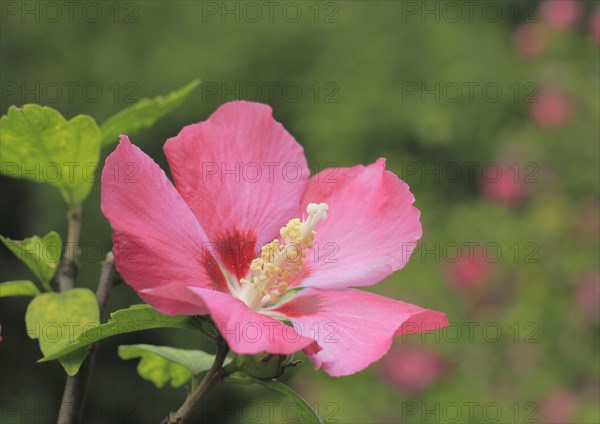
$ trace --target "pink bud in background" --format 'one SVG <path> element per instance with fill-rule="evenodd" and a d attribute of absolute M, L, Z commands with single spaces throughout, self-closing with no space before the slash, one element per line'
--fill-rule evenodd
<path fill-rule="evenodd" d="M 595 322 L 600 321 L 600 273 L 593 271 L 584 274 L 575 281 L 576 289 L 575 295 L 578 306 L 590 321 Z"/>
<path fill-rule="evenodd" d="M 453 263 L 449 263 L 447 274 L 449 283 L 456 288 L 461 289 L 477 289 L 483 287 L 491 278 L 493 270 L 493 265 L 490 261 L 486 259 L 481 251 L 476 251 L 470 256 L 466 250 L 459 260 Z"/>
<path fill-rule="evenodd" d="M 544 21 L 545 21 L 551 26 L 557 29 L 563 30 L 573 28 L 577 23 L 581 14 L 581 6 L 577 0 L 548 0 L 541 3 L 541 15 Z"/>
<path fill-rule="evenodd" d="M 558 90 L 547 90 L 541 92 L 537 97 L 537 102 L 531 103 L 529 112 L 532 120 L 539 126 L 543 128 L 551 128 L 556 127 L 564 123 L 571 117 L 572 111 L 572 107 L 571 102 L 567 95 L 563 92 Z"/>
<path fill-rule="evenodd" d="M 529 194 L 529 190 L 528 185 L 525 181 L 525 176 L 518 164 L 514 166 L 506 162 L 499 162 L 496 167 L 497 173 L 488 172 L 481 181 L 482 192 L 485 197 L 493 201 L 509 206 L 513 206 L 518 204 L 527 198 Z"/>
<path fill-rule="evenodd" d="M 540 407 L 541 422 L 548 423 L 572 423 L 577 410 L 577 400 L 572 392 L 566 391 L 558 391 L 548 394 L 542 401 Z"/>
<path fill-rule="evenodd" d="M 403 345 L 393 349 L 385 358 L 382 364 L 383 378 L 391 384 L 396 389 L 409 394 L 417 394 L 422 392 L 442 378 L 446 373 L 448 366 L 447 362 L 441 354 L 425 347 L 417 346 Z"/>
<path fill-rule="evenodd" d="M 600 45 L 600 6 L 594 12 L 590 20 L 589 27 L 589 32 L 590 36 L 594 42 L 598 45 Z"/>
<path fill-rule="evenodd" d="M 540 25 L 529 23 L 525 23 L 518 27 L 513 34 L 513 45 L 519 54 L 524 57 L 533 57 L 542 53 L 546 47 L 546 38 Z"/>

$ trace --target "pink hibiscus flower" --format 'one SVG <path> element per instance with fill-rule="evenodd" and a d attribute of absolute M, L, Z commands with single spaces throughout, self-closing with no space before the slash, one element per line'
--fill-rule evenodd
<path fill-rule="evenodd" d="M 475 251 L 473 255 L 465 254 L 457 261 L 448 265 L 447 276 L 450 283 L 455 288 L 464 290 L 468 292 L 481 289 L 489 282 L 492 277 L 494 269 L 493 264 L 490 260 L 488 260 L 480 249 Z"/>
<path fill-rule="evenodd" d="M 497 162 L 499 172 L 495 175 L 484 176 L 481 181 L 482 194 L 487 198 L 493 201 L 509 206 L 515 206 L 527 199 L 530 193 L 530 189 L 522 176 L 516 173 L 510 162 L 504 161 Z"/>
<path fill-rule="evenodd" d="M 573 112 L 573 106 L 570 97 L 563 91 L 552 89 L 541 91 L 537 97 L 536 102 L 530 104 L 529 110 L 531 118 L 539 127 L 547 129 L 557 127 L 563 124 L 569 120 Z"/>
<path fill-rule="evenodd" d="M 589 23 L 589 34 L 591 38 L 596 44 L 600 45 L 600 7 L 594 11 Z"/>
<path fill-rule="evenodd" d="M 575 283 L 576 290 L 575 297 L 579 308 L 588 319 L 593 322 L 597 322 L 600 321 L 600 273 L 597 271 L 588 271 L 578 278 Z"/>
<path fill-rule="evenodd" d="M 545 33 L 544 28 L 536 24 L 530 23 L 526 23 L 518 27 L 513 34 L 513 44 L 517 51 L 521 56 L 530 58 L 537 56 L 543 52 L 546 47 L 547 37 Z"/>
<path fill-rule="evenodd" d="M 420 346 L 411 346 L 409 345 L 394 349 L 384 360 L 381 368 L 383 378 L 390 382 L 393 387 L 401 391 L 414 395 L 419 394 L 444 377 L 448 370 L 449 365 L 447 360 L 439 353 L 433 350 Z"/>
<path fill-rule="evenodd" d="M 541 14 L 544 20 L 550 24 L 551 26 L 560 30 L 565 30 L 574 27 L 577 23 L 581 14 L 581 6 L 577 0 L 547 0 L 541 3 Z"/>
<path fill-rule="evenodd" d="M 389 350 L 394 336 L 432 330 L 448 325 L 445 314 L 352 288 L 373 285 L 405 265 L 415 243 L 422 235 L 418 209 L 412 206 L 414 198 L 406 184 L 386 169 L 384 158 L 371 165 L 323 171 L 311 177 L 302 148 L 273 116 L 270 106 L 240 101 L 224 104 L 207 121 L 187 126 L 163 146 L 176 184 L 175 188 L 158 165 L 123 135 L 116 150 L 107 158 L 102 175 L 102 210 L 112 226 L 117 270 L 142 298 L 162 313 L 173 315 L 209 314 L 235 354 L 289 354 L 303 350 L 314 365 L 334 376 L 351 375 L 378 360 Z"/>
<path fill-rule="evenodd" d="M 570 391 L 565 390 L 548 393 L 542 401 L 540 407 L 540 415 L 544 423 L 571 423 L 577 414 L 578 402 L 576 395 Z"/>

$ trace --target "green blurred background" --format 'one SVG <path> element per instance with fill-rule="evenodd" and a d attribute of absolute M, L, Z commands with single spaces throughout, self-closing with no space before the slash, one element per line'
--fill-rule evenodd
<path fill-rule="evenodd" d="M 373 291 L 447 313 L 452 326 L 441 333 L 397 339 L 388 357 L 355 376 L 334 379 L 304 363 L 284 378 L 331 422 L 488 422 L 511 423 L 558 422 L 599 423 L 599 412 L 599 153 L 599 22 L 598 1 L 519 2 L 349 1 L 337 2 L 197 2 L 191 1 L 81 2 L 69 9 L 64 2 L 2 2 L 1 49 L 2 115 L 11 104 L 38 103 L 53 107 L 69 118 L 80 113 L 92 115 L 99 123 L 139 98 L 165 94 L 199 77 L 204 83 L 179 109 L 132 139 L 167 170 L 162 144 L 185 125 L 205 119 L 223 102 L 240 98 L 270 103 L 276 116 L 304 147 L 312 169 L 368 163 L 384 155 L 390 168 L 409 183 L 421 213 L 425 236 L 406 267 L 374 287 Z M 118 344 L 149 343 L 197 349 L 194 333 L 182 331 L 148 331 L 101 344 L 86 410 L 87 422 L 155 423 L 182 402 L 186 388 L 158 388 L 136 376 L 135 361 L 121 361 L 115 352 Z M 37 343 L 27 338 L 23 321 L 26 298 L 0 299 L 3 339 L 0 349 L 1 422 L 53 422 L 62 392 L 65 374 L 57 363 L 35 364 L 41 355 Z M 0 234 L 17 239 L 56 230 L 66 237 L 65 207 L 59 192 L 52 188 L 2 177 Z M 257 387 L 219 386 L 209 394 L 192 422 L 293 422 L 298 414 L 285 400 Z M 109 251 L 111 230 L 99 207 L 98 183 L 84 207 L 82 243 L 87 246 L 77 285 L 94 289 L 99 271 L 99 250 Z M 31 277 L 28 271 L 2 246 L 1 281 Z M 116 286 L 108 304 L 112 311 L 141 301 L 127 285 Z"/>

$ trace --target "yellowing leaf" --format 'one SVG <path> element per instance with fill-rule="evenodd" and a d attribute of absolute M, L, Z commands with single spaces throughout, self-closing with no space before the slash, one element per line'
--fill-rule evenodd
<path fill-rule="evenodd" d="M 214 361 L 215 356 L 199 350 L 190 350 L 178 349 L 166 346 L 156 346 L 144 344 L 126 345 L 119 347 L 119 357 L 126 360 L 136 358 L 141 358 L 138 368 L 138 374 L 143 378 L 154 383 L 157 388 L 162 388 L 170 379 L 172 387 L 179 387 L 189 380 L 193 375 L 197 375 L 211 367 Z"/>
<path fill-rule="evenodd" d="M 0 236 L 0 240 L 6 245 L 9 250 L 15 254 L 21 261 L 25 263 L 36 276 L 48 291 L 51 291 L 49 284 L 58 267 L 62 252 L 62 242 L 60 237 L 57 233 L 52 231 L 42 238 L 35 236 L 20 241 L 7 238 Z"/>
<path fill-rule="evenodd" d="M 28 306 L 25 317 L 28 336 L 33 339 L 38 339 L 42 353 L 46 356 L 50 355 L 61 350 L 68 344 L 76 339 L 82 332 L 91 328 L 97 328 L 99 324 L 99 309 L 95 294 L 88 289 L 78 288 L 59 293 L 45 293 L 34 298 Z M 78 371 L 89 350 L 89 345 L 60 357 L 59 361 L 69 375 L 75 375 Z"/>
<path fill-rule="evenodd" d="M 126 309 L 119 310 L 112 313 L 108 322 L 98 326 L 93 326 L 82 333 L 74 340 L 59 350 L 42 358 L 37 362 L 44 362 L 61 358 L 84 347 L 87 347 L 100 340 L 122 334 L 157 328 L 172 328 L 189 329 L 199 331 L 206 340 L 214 340 L 219 333 L 208 316 L 172 316 L 164 315 L 155 310 L 148 304 L 133 305 Z"/>
<path fill-rule="evenodd" d="M 0 119 L 0 170 L 3 174 L 11 177 L 49 184 L 58 188 L 69 205 L 73 206 L 80 203 L 87 197 L 93 184 L 100 153 L 101 131 L 93 118 L 85 115 L 79 115 L 68 121 L 57 111 L 52 108 L 31 104 L 18 108 L 13 106 L 9 108 L 8 113 Z"/>

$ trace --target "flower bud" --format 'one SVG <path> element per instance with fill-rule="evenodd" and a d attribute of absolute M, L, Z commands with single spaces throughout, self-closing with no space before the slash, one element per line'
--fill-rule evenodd
<path fill-rule="evenodd" d="M 235 361 L 238 368 L 253 377 L 261 379 L 270 379 L 277 378 L 283 375 L 287 367 L 295 365 L 297 363 L 290 362 L 291 357 L 284 355 L 276 355 L 265 353 L 254 355 L 240 355 L 236 357 Z"/>

